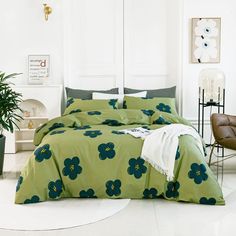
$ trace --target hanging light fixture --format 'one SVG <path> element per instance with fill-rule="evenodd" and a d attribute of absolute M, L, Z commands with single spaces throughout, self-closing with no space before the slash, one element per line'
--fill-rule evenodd
<path fill-rule="evenodd" d="M 202 70 L 199 75 L 199 99 L 200 99 L 202 103 L 204 103 L 208 105 L 213 105 L 220 104 L 220 102 L 224 100 L 225 90 L 225 76 L 223 72 L 221 70 L 213 68 L 208 68 Z"/>

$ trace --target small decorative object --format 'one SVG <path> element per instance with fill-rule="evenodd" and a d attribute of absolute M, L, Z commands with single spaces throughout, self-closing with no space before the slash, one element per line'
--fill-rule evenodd
<path fill-rule="evenodd" d="M 48 16 L 52 13 L 52 9 L 49 5 L 45 4 L 43 4 L 44 8 L 44 10 L 45 20 L 48 21 Z"/>
<path fill-rule="evenodd" d="M 35 128 L 34 127 L 34 124 L 32 120 L 29 120 L 28 124 L 28 128 L 31 129 Z"/>
<path fill-rule="evenodd" d="M 26 117 L 30 117 L 30 112 L 25 110 L 24 112 L 23 110 L 23 116 Z"/>
<path fill-rule="evenodd" d="M 50 56 L 48 55 L 29 55 L 28 58 L 28 74 L 29 72 L 28 78 L 29 76 L 28 80 L 29 84 L 43 84 L 44 81 L 45 83 L 45 80 L 49 79 L 50 65 Z"/>
<path fill-rule="evenodd" d="M 204 103 L 211 104 L 216 104 L 221 102 L 224 98 L 225 80 L 225 76 L 223 72 L 217 69 L 211 68 L 207 68 L 209 69 L 204 69 L 200 72 L 199 79 L 199 97 Z"/>
<path fill-rule="evenodd" d="M 0 123 L 0 175 L 2 175 L 2 172 L 4 160 L 5 141 L 6 137 L 3 134 L 3 130 L 9 131 L 13 133 L 15 126 L 17 127 L 17 122 L 19 122 L 22 118 L 18 113 L 18 112 L 22 112 L 20 108 L 19 103 L 23 100 L 21 99 L 22 95 L 20 94 L 15 92 L 12 88 L 10 84 L 10 83 L 6 81 L 11 78 L 14 78 L 20 74 L 15 73 L 13 74 L 7 75 L 3 72 L 0 71 L 0 118 L 1 116 Z"/>
<path fill-rule="evenodd" d="M 220 61 L 220 48 L 221 26 L 221 18 L 192 18 L 192 63 L 219 63 Z"/>

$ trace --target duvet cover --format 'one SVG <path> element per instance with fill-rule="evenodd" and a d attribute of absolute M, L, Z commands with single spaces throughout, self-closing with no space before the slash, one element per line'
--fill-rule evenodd
<path fill-rule="evenodd" d="M 75 113 L 56 118 L 49 121 L 35 131 L 34 143 L 37 147 L 30 157 L 19 178 L 16 189 L 15 203 L 19 204 L 26 203 L 32 203 L 63 198 L 114 198 L 151 199 L 160 197 L 170 200 L 215 205 L 224 205 L 222 192 L 215 177 L 207 165 L 205 160 L 197 146 L 193 137 L 186 135 L 180 137 L 175 159 L 174 180 L 168 182 L 165 177 L 140 157 L 142 149 L 143 140 L 121 132 L 120 130 L 128 128 L 143 127 L 147 129 L 156 129 L 172 123 L 179 123 L 190 125 L 187 121 L 176 115 L 158 111 L 150 113 L 146 110 L 139 110 L 120 109 L 116 110 L 101 110 Z"/>

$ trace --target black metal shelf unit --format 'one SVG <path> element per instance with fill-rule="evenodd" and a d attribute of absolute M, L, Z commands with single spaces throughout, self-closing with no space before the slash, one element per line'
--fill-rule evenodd
<path fill-rule="evenodd" d="M 216 102 L 212 100 L 211 100 L 207 102 L 204 101 L 204 97 L 205 93 L 204 88 L 201 92 L 201 88 L 199 88 L 199 96 L 198 111 L 198 131 L 200 135 L 204 138 L 204 120 L 205 116 L 204 109 L 207 107 L 216 107 L 218 113 L 225 113 L 225 89 L 223 89 L 223 98 L 221 102 L 220 100 L 220 93 L 218 96 L 218 101 Z M 201 93 L 202 95 L 201 97 L 200 95 Z"/>

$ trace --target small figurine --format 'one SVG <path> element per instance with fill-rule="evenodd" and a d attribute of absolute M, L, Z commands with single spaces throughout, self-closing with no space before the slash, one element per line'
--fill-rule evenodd
<path fill-rule="evenodd" d="M 30 112 L 26 110 L 24 111 L 23 112 L 23 116 L 26 117 L 30 117 Z"/>
<path fill-rule="evenodd" d="M 34 127 L 34 124 L 32 120 L 29 120 L 28 124 L 28 128 L 31 129 L 35 128 Z"/>

